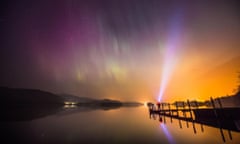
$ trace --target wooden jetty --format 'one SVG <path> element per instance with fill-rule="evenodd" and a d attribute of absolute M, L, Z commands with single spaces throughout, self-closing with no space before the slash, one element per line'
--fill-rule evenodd
<path fill-rule="evenodd" d="M 205 125 L 216 128 L 219 128 L 222 139 L 225 143 L 225 137 L 222 129 L 226 129 L 228 132 L 229 138 L 232 139 L 232 136 L 231 131 L 240 132 L 240 107 L 228 108 L 230 107 L 223 108 L 220 99 L 217 100 L 219 107 L 216 107 L 213 99 L 211 97 L 210 101 L 212 107 L 202 108 L 199 107 L 197 101 L 193 107 L 193 105 L 188 99 L 187 102 L 183 102 L 179 104 L 175 104 L 174 106 L 168 103 L 159 103 L 155 105 L 152 103 L 148 103 L 150 118 L 153 116 L 154 120 L 158 115 L 159 117 L 159 121 L 162 121 L 162 116 L 164 120 L 164 124 L 166 121 L 165 117 L 170 117 L 171 123 L 173 118 L 178 119 L 180 128 L 182 128 L 182 122 L 180 121 L 185 121 L 188 128 L 189 126 L 189 122 L 191 122 L 195 134 L 197 132 L 195 126 L 196 123 L 201 125 L 201 130 L 203 133 L 203 125 Z"/>
<path fill-rule="evenodd" d="M 218 102 L 220 107 L 216 107 L 214 102 L 212 98 L 210 98 L 212 107 L 199 108 L 199 107 L 196 101 L 196 103 L 195 106 L 191 106 L 190 102 L 188 99 L 187 102 L 183 102 L 179 104 L 175 104 L 174 107 L 174 108 L 170 106 L 172 104 L 166 103 L 161 103 L 157 104 L 157 108 L 154 104 L 148 104 L 150 114 L 159 114 L 175 118 L 182 119 L 194 119 L 192 120 L 199 119 L 223 119 L 236 120 L 240 120 L 240 107 L 229 107 L 223 108 L 220 100 L 218 98 Z M 167 105 L 167 109 L 166 107 Z"/>

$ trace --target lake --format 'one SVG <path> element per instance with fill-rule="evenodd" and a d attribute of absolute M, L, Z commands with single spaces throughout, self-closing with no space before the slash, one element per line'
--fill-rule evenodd
<path fill-rule="evenodd" d="M 203 132 L 200 124 L 195 124 L 196 130 L 195 134 L 192 127 L 192 123 L 188 122 L 189 127 L 187 129 L 187 123 L 184 121 L 178 122 L 180 121 L 174 118 L 171 124 L 170 118 L 166 117 L 164 122 L 160 122 L 158 116 L 154 121 L 153 116 L 150 120 L 148 108 L 144 106 L 139 107 L 131 107 L 108 110 L 96 110 L 72 108 L 63 108 L 61 112 L 48 116 L 30 121 L 14 122 L 1 122 L 2 138 L 10 143 L 14 142 L 21 143 L 64 143 L 112 143 L 110 144 L 135 143 L 159 143 L 192 143 L 197 144 L 208 143 L 215 144 L 224 143 L 219 129 L 203 125 Z M 222 130 L 226 141 L 225 143 L 240 143 L 240 132 L 231 132 L 232 140 L 230 138 L 227 130 Z"/>

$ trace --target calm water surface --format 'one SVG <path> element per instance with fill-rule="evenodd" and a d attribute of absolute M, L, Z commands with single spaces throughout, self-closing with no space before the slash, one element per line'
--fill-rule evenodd
<path fill-rule="evenodd" d="M 158 118 L 154 119 L 150 119 L 147 107 L 141 106 L 143 107 L 127 108 L 122 108 L 104 111 L 105 110 L 84 110 L 72 112 L 72 110 L 65 110 L 57 114 L 35 120 L 22 122 L 1 122 L 2 138 L 6 139 L 9 143 L 13 142 L 24 143 L 109 143 L 114 144 L 131 143 L 164 143 L 200 143 L 198 144 L 208 143 L 215 144 L 224 143 L 221 136 L 219 129 L 206 126 L 203 126 L 204 130 L 203 133 L 199 124 L 195 124 L 196 128 L 196 134 L 194 133 L 191 122 L 188 129 L 186 125 L 186 122 L 182 121 L 182 128 L 180 128 L 178 120 L 173 119 L 172 123 L 170 122 L 170 118 L 166 118 L 166 123 L 159 122 Z M 231 132 L 232 136 L 232 141 L 230 138 L 227 129 L 223 131 L 226 141 L 225 143 L 240 143 L 240 133 L 235 132 Z"/>

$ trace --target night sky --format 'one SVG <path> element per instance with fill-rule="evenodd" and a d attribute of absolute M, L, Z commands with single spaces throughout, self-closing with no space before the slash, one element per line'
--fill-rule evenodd
<path fill-rule="evenodd" d="M 149 100 L 158 99 L 160 88 L 164 87 L 163 100 L 194 99 L 205 99 L 211 96 L 215 97 L 233 93 L 233 89 L 237 86 L 237 73 L 240 69 L 240 6 L 238 1 L 228 0 L 204 0 L 174 1 L 168 0 L 164 1 L 156 0 L 41 0 L 37 1 L 31 0 L 11 0 L 0 3 L 0 86 L 40 89 L 56 93 L 68 93 L 80 96 L 99 98 L 110 98 L 124 100 Z"/>

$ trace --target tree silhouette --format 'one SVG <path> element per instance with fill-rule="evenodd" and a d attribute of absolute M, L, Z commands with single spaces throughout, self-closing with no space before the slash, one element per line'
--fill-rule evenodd
<path fill-rule="evenodd" d="M 238 80 L 237 93 L 239 93 L 240 91 L 240 72 L 238 72 Z"/>
<path fill-rule="evenodd" d="M 237 93 L 236 94 L 240 93 L 240 72 L 236 72 L 238 73 L 238 77 L 237 80 L 238 78 L 237 83 L 237 87 L 233 89 L 233 93 Z"/>

